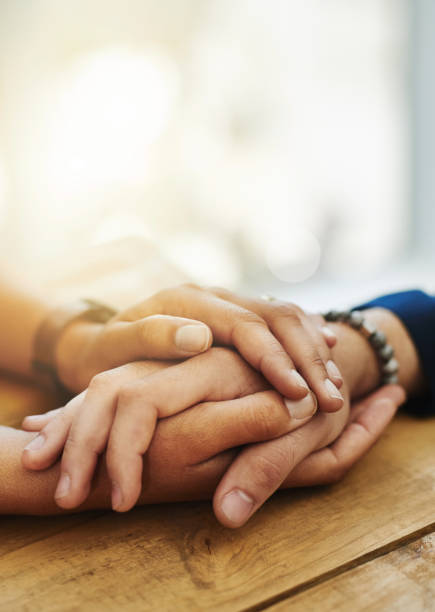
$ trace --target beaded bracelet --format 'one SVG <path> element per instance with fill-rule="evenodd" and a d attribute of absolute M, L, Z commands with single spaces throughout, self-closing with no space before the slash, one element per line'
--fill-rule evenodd
<path fill-rule="evenodd" d="M 333 310 L 324 315 L 325 320 L 329 322 L 341 322 L 349 324 L 351 327 L 361 332 L 367 339 L 375 351 L 380 363 L 381 371 L 381 385 L 398 383 L 399 364 L 394 355 L 394 349 L 387 341 L 385 334 L 381 331 L 377 330 L 376 327 L 366 320 L 361 311 L 337 311 Z"/>

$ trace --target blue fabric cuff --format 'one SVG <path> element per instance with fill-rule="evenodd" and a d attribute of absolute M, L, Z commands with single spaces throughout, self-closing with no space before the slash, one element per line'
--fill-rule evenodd
<path fill-rule="evenodd" d="M 435 415 L 435 298 L 419 290 L 412 290 L 404 292 L 396 293 L 380 297 L 361 305 L 356 309 L 364 309 L 376 307 L 380 307 L 390 310 L 399 317 L 407 328 L 414 342 L 420 357 L 424 373 L 430 389 L 430 397 L 415 399 L 409 402 L 407 406 L 413 413 L 421 415 Z"/>

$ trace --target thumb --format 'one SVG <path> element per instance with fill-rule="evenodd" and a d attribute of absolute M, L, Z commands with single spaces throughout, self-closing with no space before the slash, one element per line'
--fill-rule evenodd
<path fill-rule="evenodd" d="M 143 359 L 180 359 L 190 357 L 205 351 L 212 345 L 213 337 L 210 328 L 205 324 L 199 321 L 184 318 L 165 315 L 153 315 L 131 322 L 117 321 L 106 325 L 102 331 L 97 337 L 94 348 L 98 361 L 104 361 L 101 365 L 101 370 L 116 367 L 132 361 Z"/>
<path fill-rule="evenodd" d="M 333 444 L 315 452 L 307 457 L 293 470 L 285 481 L 283 487 L 289 487 L 310 486 L 333 483 L 342 479 L 345 475 L 369 450 L 375 444 L 394 416 L 398 407 L 407 399 L 404 389 L 396 384 L 382 387 L 354 405 L 351 410 L 350 420 L 343 432 Z"/>
<path fill-rule="evenodd" d="M 372 392 L 365 397 L 352 403 L 349 418 L 349 422 L 357 421 L 360 415 L 364 413 L 369 409 L 377 416 L 376 407 L 379 401 L 387 401 L 394 405 L 396 411 L 406 400 L 406 393 L 402 386 L 395 384 L 393 385 L 385 385 Z"/>

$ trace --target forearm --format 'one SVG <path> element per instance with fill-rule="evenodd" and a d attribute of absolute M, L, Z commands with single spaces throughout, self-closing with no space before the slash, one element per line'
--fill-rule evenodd
<path fill-rule="evenodd" d="M 39 326 L 46 316 L 50 309 L 49 304 L 40 297 L 28 290 L 20 287 L 12 281 L 2 276 L 0 280 L 0 369 L 31 377 L 32 373 L 31 365 L 34 337 Z"/>
<path fill-rule="evenodd" d="M 380 382 L 380 369 L 376 354 L 367 340 L 363 335 L 346 324 L 340 323 L 330 323 L 329 325 L 337 335 L 338 342 L 334 350 L 334 358 L 350 388 L 352 398 L 362 397 L 379 386 Z M 391 312 L 382 308 L 373 308 L 363 311 L 365 318 L 385 333 L 389 343 L 393 346 L 400 367 L 399 376 L 399 383 L 403 386 L 410 397 L 422 394 L 426 388 L 421 365 L 416 348 L 406 328 L 397 316 Z"/>
<path fill-rule="evenodd" d="M 34 434 L 6 427 L 0 427 L 0 514 L 56 514 L 61 512 L 54 502 L 54 493 L 59 475 L 59 469 L 58 464 L 46 470 L 39 472 L 33 472 L 25 469 L 21 463 L 22 450 L 34 436 Z"/>
<path fill-rule="evenodd" d="M 215 457 L 196 466 L 186 466 L 184 462 L 178 463 L 171 451 L 172 445 L 167 443 L 168 435 L 157 433 L 144 460 L 143 485 L 138 505 L 210 498 L 217 484 L 234 457 L 234 451 L 224 452 Z M 35 434 L 0 426 L 0 514 L 51 515 L 65 513 L 54 501 L 54 495 L 59 477 L 59 462 L 44 471 L 31 471 L 24 468 L 21 462 L 22 451 Z M 111 508 L 111 485 L 105 466 L 105 457 L 101 456 L 88 500 L 73 511 Z"/>

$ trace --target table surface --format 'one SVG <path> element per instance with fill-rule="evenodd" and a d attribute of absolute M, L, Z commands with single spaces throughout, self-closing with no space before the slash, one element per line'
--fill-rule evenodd
<path fill-rule="evenodd" d="M 333 486 L 278 492 L 244 528 L 236 531 L 223 528 L 215 521 L 209 503 L 190 503 L 141 507 L 123 515 L 100 511 L 60 517 L 2 517 L 0 524 L 0 609 L 7 611 L 98 610 L 309 610 L 333 611 L 384 610 L 435 610 L 435 420 L 418 420 L 400 414 L 375 447 L 341 483 Z M 15 426 L 24 414 L 53 408 L 53 399 L 36 389 L 3 378 L 0 382 L 0 423 Z"/>

